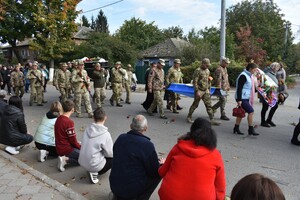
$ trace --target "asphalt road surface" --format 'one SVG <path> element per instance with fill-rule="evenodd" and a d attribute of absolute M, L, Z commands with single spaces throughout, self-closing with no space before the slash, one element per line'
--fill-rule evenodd
<path fill-rule="evenodd" d="M 260 115 L 261 105 L 256 98 L 255 109 L 255 117 L 254 121 L 257 126 L 256 131 L 261 134 L 257 137 L 241 136 L 233 134 L 234 119 L 231 115 L 232 110 L 236 105 L 234 98 L 234 87 L 230 92 L 226 107 L 227 115 L 232 119 L 229 121 L 222 121 L 222 125 L 214 127 L 218 136 L 218 144 L 217 148 L 221 151 L 225 165 L 226 172 L 227 194 L 228 195 L 237 181 L 246 175 L 252 173 L 261 173 L 273 179 L 280 187 L 283 191 L 287 200 L 296 200 L 300 199 L 299 195 L 300 189 L 299 183 L 300 177 L 300 147 L 289 144 L 294 128 L 293 123 L 297 123 L 300 116 L 300 112 L 297 108 L 299 100 L 300 90 L 300 78 L 297 77 L 298 84 L 294 89 L 289 90 L 290 95 L 284 105 L 280 105 L 275 115 L 273 121 L 278 125 L 274 128 L 266 128 L 260 126 Z M 147 134 L 152 140 L 160 157 L 166 157 L 168 153 L 177 140 L 178 136 L 187 132 L 191 126 L 185 121 L 189 107 L 194 99 L 182 96 L 179 104 L 185 108 L 178 114 L 174 114 L 166 109 L 165 113 L 169 120 L 161 120 L 158 115 L 149 117 L 140 104 L 144 101 L 146 94 L 143 90 L 143 86 L 139 85 L 139 91 L 132 93 L 132 105 L 124 104 L 123 108 L 110 106 L 108 99 L 111 97 L 111 90 L 107 90 L 107 97 L 103 106 L 108 116 L 107 125 L 114 141 L 120 134 L 128 131 L 132 117 L 137 114 L 143 114 L 147 117 L 149 128 Z M 56 180 L 77 192 L 83 195 L 88 199 L 108 199 L 108 195 L 110 191 L 109 183 L 108 179 L 109 173 L 102 175 L 98 184 L 92 184 L 86 171 L 79 166 L 67 166 L 65 172 L 59 172 L 57 168 L 57 158 L 49 158 L 46 162 L 42 163 L 37 161 L 38 152 L 32 143 L 21 150 L 20 154 L 15 156 L 26 164 Z M 34 134 L 37 127 L 42 118 L 50 107 L 51 102 L 58 99 L 59 94 L 52 85 L 48 85 L 47 92 L 44 97 L 48 102 L 44 107 L 32 106 L 28 107 L 29 94 L 25 94 L 24 99 L 24 110 L 28 127 L 30 133 Z M 77 119 L 75 115 L 71 117 L 75 124 L 78 140 L 81 140 L 83 132 L 87 125 L 91 123 L 91 119 L 87 118 Z M 198 108 L 194 113 L 193 118 L 200 116 L 209 119 L 203 104 L 201 101 Z M 244 118 L 240 127 L 241 131 L 247 133 L 247 123 Z M 154 200 L 159 199 L 157 193 L 159 186 L 150 198 Z M 220 111 L 215 116 L 217 120 L 220 116 Z M 125 93 L 123 93 L 123 99 L 125 99 Z M 213 104 L 217 100 L 213 98 Z M 88 113 L 83 113 L 86 117 Z"/>

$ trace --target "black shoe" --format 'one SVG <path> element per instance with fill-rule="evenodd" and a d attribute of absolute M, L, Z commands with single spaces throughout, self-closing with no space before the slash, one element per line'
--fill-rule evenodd
<path fill-rule="evenodd" d="M 43 106 L 43 104 L 37 104 L 37 106 Z"/>
<path fill-rule="evenodd" d="M 47 103 L 49 101 L 44 101 L 41 103 Z"/>
<path fill-rule="evenodd" d="M 171 105 L 169 104 L 167 104 L 166 108 L 170 110 L 171 109 Z"/>
<path fill-rule="evenodd" d="M 123 105 L 119 104 L 115 105 L 118 107 L 123 107 Z"/>
<path fill-rule="evenodd" d="M 109 101 L 110 101 L 111 106 L 114 106 L 114 104 L 113 100 L 110 99 Z"/>
<path fill-rule="evenodd" d="M 126 104 L 131 104 L 131 102 L 130 101 L 126 101 Z"/>
<path fill-rule="evenodd" d="M 244 133 L 243 133 L 239 130 L 239 126 L 235 126 L 233 130 L 234 135 L 235 133 L 239 135 L 244 135 Z"/>
<path fill-rule="evenodd" d="M 265 121 L 271 126 L 274 127 L 276 126 L 276 124 L 270 120 Z"/>
<path fill-rule="evenodd" d="M 266 127 L 270 127 L 270 125 L 265 121 L 263 122 L 261 122 L 261 126 Z"/>
<path fill-rule="evenodd" d="M 295 145 L 300 146 L 300 141 L 296 140 L 293 140 L 292 138 L 291 143 L 291 144 Z"/>
<path fill-rule="evenodd" d="M 221 116 L 220 119 L 222 120 L 229 121 L 230 120 L 227 116 L 223 115 L 225 116 Z"/>
<path fill-rule="evenodd" d="M 160 118 L 164 119 L 168 119 L 165 115 L 161 115 Z"/>
<path fill-rule="evenodd" d="M 256 132 L 255 131 L 253 126 L 249 126 L 248 133 L 251 137 L 251 135 L 255 136 L 258 136 L 260 134 Z"/>
<path fill-rule="evenodd" d="M 124 101 L 121 97 L 120 100 L 120 101 Z"/>
<path fill-rule="evenodd" d="M 177 106 L 177 110 L 182 110 L 183 108 L 178 105 Z"/>

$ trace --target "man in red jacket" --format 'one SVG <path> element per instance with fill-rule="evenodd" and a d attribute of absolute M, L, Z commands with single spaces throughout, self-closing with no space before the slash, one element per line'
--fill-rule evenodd
<path fill-rule="evenodd" d="M 76 134 L 74 126 L 74 122 L 70 119 L 71 114 L 74 112 L 74 105 L 73 101 L 69 100 L 63 102 L 62 105 L 64 113 L 57 118 L 54 128 L 55 134 L 55 138 L 56 150 L 59 156 L 58 167 L 59 171 L 65 171 L 64 165 L 68 164 L 74 164 L 78 165 L 78 162 L 79 154 L 81 146 L 79 142 L 77 141 Z"/>

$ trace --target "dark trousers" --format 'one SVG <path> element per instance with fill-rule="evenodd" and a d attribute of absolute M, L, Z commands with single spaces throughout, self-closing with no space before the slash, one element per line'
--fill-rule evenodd
<path fill-rule="evenodd" d="M 293 135 L 292 140 L 294 143 L 298 143 L 300 146 L 300 140 L 299 142 L 298 137 L 300 133 L 300 118 L 299 121 L 294 130 L 294 131 Z"/>
<path fill-rule="evenodd" d="M 70 154 L 66 155 L 69 159 L 67 162 L 68 164 L 79 165 L 78 161 L 80 150 L 75 148 L 74 148 L 72 152 Z"/>
<path fill-rule="evenodd" d="M 98 174 L 101 175 L 105 173 L 109 170 L 111 169 L 112 165 L 113 158 L 104 158 L 106 159 L 106 163 L 102 169 L 102 170 L 99 171 Z"/>
<path fill-rule="evenodd" d="M 58 155 L 56 151 L 56 147 L 55 146 L 51 146 L 43 144 L 36 142 L 35 143 L 35 147 L 36 145 L 37 149 L 41 150 L 45 150 L 49 152 L 49 156 L 57 157 Z"/>
<path fill-rule="evenodd" d="M 159 177 L 157 178 L 148 179 L 148 182 L 147 182 L 145 190 L 139 195 L 137 197 L 128 199 L 129 198 L 125 198 L 119 197 L 115 195 L 114 196 L 113 200 L 149 200 L 153 192 L 154 191 L 161 180 L 161 178 Z"/>
<path fill-rule="evenodd" d="M 141 104 L 147 112 L 148 108 L 149 109 L 154 99 L 154 94 L 152 93 L 147 92 L 146 100 Z M 153 113 L 157 113 L 157 107 L 155 107 L 155 110 L 154 108 Z"/>
<path fill-rule="evenodd" d="M 6 85 L 7 87 L 7 92 L 10 93 L 11 93 L 11 86 L 9 81 L 4 81 L 2 86 L 1 87 L 2 90 L 6 89 L 5 88 Z"/>
<path fill-rule="evenodd" d="M 263 100 L 262 99 L 262 103 L 261 118 L 261 122 L 265 122 L 266 120 L 265 118 L 266 114 L 267 111 L 269 107 L 268 103 Z M 278 107 L 278 103 L 276 103 L 276 105 L 270 109 L 270 110 L 267 120 L 269 120 L 271 121 L 275 112 L 276 111 Z"/>

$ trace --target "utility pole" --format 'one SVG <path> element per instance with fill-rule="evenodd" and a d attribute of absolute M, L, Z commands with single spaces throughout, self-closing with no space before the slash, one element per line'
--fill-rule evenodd
<path fill-rule="evenodd" d="M 221 28 L 220 35 L 220 63 L 223 56 L 224 58 L 225 56 L 225 47 L 226 41 L 225 37 L 226 35 L 225 18 L 225 10 L 226 12 L 225 5 L 225 0 L 222 0 L 221 5 L 221 25 L 220 30 Z"/>

